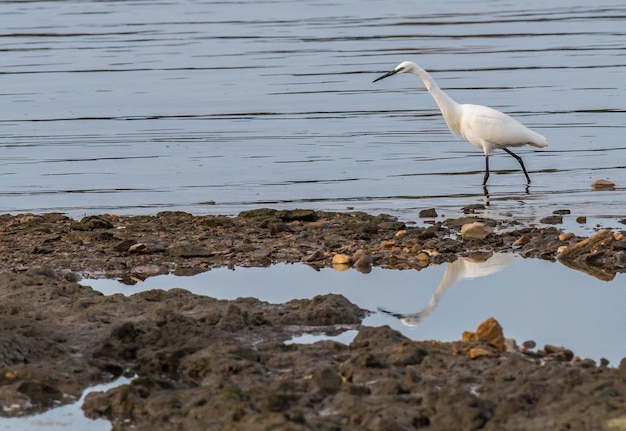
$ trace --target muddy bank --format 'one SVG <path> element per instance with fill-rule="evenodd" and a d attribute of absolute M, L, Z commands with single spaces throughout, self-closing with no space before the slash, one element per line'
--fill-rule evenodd
<path fill-rule="evenodd" d="M 121 376 L 136 376 L 130 384 L 88 396 L 83 408 L 87 416 L 108 418 L 116 430 L 299 429 L 407 430 L 412 429 L 626 429 L 626 360 L 612 367 L 583 358 L 560 346 L 517 347 L 496 331 L 494 336 L 465 334 L 460 342 L 412 341 L 387 327 L 373 328 L 360 326 L 367 313 L 339 295 L 329 295 L 272 305 L 249 297 L 228 302 L 179 290 L 143 292 L 129 297 L 120 295 L 106 296 L 92 290 L 84 276 L 144 277 L 167 272 L 192 273 L 219 266 L 264 266 L 280 262 L 303 262 L 315 266 L 331 266 L 336 255 L 346 255 L 347 263 L 366 271 L 369 265 L 406 269 L 455 260 L 459 256 L 484 257 L 495 251 L 514 251 L 522 255 L 554 260 L 559 256 L 575 268 L 607 279 L 624 270 L 624 242 L 618 232 L 601 231 L 586 239 L 563 234 L 554 228 L 532 228 L 477 218 L 437 221 L 426 227 L 408 225 L 390 217 L 298 211 L 257 210 L 236 217 L 200 216 L 172 212 L 143 217 L 92 216 L 79 221 L 56 214 L 1 216 L 0 225 L 0 416 L 32 414 L 76 399 L 86 387 Z M 349 327 L 359 331 L 351 345 L 328 341 L 306 345 L 284 343 L 292 337 L 306 332 L 336 333 Z"/>
<path fill-rule="evenodd" d="M 497 221 L 482 218 L 476 215 L 454 219 L 441 220 L 433 217 L 430 225 L 422 226 L 411 225 L 385 215 L 374 216 L 362 213 L 330 213 L 307 210 L 282 211 L 261 209 L 241 213 L 238 217 L 214 216 L 195 216 L 180 212 L 165 212 L 152 216 L 119 217 L 114 215 L 89 216 L 77 221 L 60 214 L 0 216 L 0 262 L 4 271 L 23 271 L 33 266 L 43 266 L 73 277 L 95 277 L 140 278 L 172 272 L 181 275 L 194 273 L 221 266 L 266 266 L 276 263 L 305 262 L 312 266 L 324 267 L 332 265 L 334 256 L 341 253 L 349 257 L 360 251 L 366 255 L 365 263 L 392 269 L 419 269 L 428 265 L 454 261 L 459 256 L 496 251 L 517 253 L 521 256 L 555 260 L 564 247 L 579 243 L 583 239 L 573 235 L 565 235 L 555 227 L 523 227 L 512 221 Z M 569 254 L 568 265 L 602 279 L 610 279 L 626 269 L 626 242 L 619 233 L 612 233 Z"/>

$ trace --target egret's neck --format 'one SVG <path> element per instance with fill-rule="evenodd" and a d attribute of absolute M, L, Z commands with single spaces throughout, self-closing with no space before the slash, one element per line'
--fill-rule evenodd
<path fill-rule="evenodd" d="M 416 64 L 412 71 L 412 73 L 419 77 L 424 83 L 426 88 L 432 96 L 439 107 L 448 126 L 454 133 L 461 134 L 460 125 L 460 113 L 459 104 L 456 102 L 440 89 L 431 76 L 423 69 Z"/>

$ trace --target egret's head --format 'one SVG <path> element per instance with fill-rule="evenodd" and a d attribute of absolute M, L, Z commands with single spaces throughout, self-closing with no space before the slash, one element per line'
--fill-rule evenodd
<path fill-rule="evenodd" d="M 415 65 L 413 62 L 408 61 L 404 61 L 395 67 L 392 71 L 388 72 L 385 74 L 374 80 L 373 82 L 376 82 L 390 76 L 397 74 L 404 73 L 412 71 L 412 70 Z"/>

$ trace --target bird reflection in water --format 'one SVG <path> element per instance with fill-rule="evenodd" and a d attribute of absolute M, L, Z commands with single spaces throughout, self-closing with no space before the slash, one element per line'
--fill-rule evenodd
<path fill-rule="evenodd" d="M 396 313 L 380 307 L 377 309 L 380 311 L 398 318 L 405 326 L 416 326 L 424 319 L 434 311 L 445 292 L 458 282 L 462 280 L 483 277 L 496 273 L 500 271 L 512 263 L 516 259 L 515 255 L 508 253 L 483 253 L 473 255 L 469 257 L 460 257 L 455 261 L 449 264 L 446 269 L 439 285 L 431 297 L 426 307 L 421 311 L 414 313 Z"/>

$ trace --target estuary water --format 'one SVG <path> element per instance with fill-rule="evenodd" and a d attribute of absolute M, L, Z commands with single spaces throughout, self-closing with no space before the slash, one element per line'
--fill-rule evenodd
<path fill-rule="evenodd" d="M 227 214 L 261 206 L 387 213 L 411 220 L 419 209 L 433 207 L 451 217 L 467 204 L 489 202 L 487 216 L 533 221 L 563 207 L 589 218 L 588 227 L 625 216 L 626 146 L 623 135 L 626 61 L 626 6 L 618 0 L 541 2 L 479 1 L 279 1 L 74 1 L 0 2 L 0 211 L 12 213 L 58 211 L 77 217 L 93 213 L 144 214 L 167 210 Z M 372 80 L 404 60 L 412 60 L 429 70 L 440 86 L 460 103 L 480 103 L 505 111 L 550 139 L 548 148 L 519 150 L 534 181 L 528 191 L 516 160 L 501 151 L 492 157 L 488 199 L 481 188 L 484 165 L 483 153 L 449 132 L 434 102 L 417 77 L 404 75 L 372 84 Z M 593 192 L 589 184 L 601 177 L 615 182 L 617 191 Z"/>

